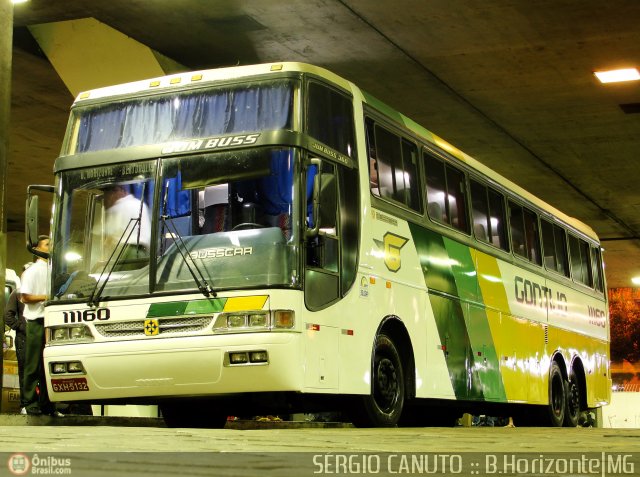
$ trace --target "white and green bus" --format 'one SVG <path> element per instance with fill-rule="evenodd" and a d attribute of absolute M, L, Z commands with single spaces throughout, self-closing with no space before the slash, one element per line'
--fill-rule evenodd
<path fill-rule="evenodd" d="M 324 69 L 300 63 L 276 63 L 184 73 L 81 93 L 74 103 L 60 157 L 56 160 L 50 265 L 51 287 L 46 309 L 47 343 L 44 356 L 52 401 L 158 404 L 169 426 L 223 426 L 227 416 L 344 410 L 358 426 L 451 425 L 462 412 L 528 417 L 535 425 L 576 426 L 581 411 L 605 405 L 610 397 L 608 314 L 600 246 L 596 234 L 586 225 L 561 213 L 340 77 Z M 31 248 L 37 235 L 37 197 L 46 187 L 32 186 L 29 191 L 27 240 Z M 113 226 L 113 190 L 127 199 L 126 226 Z"/>

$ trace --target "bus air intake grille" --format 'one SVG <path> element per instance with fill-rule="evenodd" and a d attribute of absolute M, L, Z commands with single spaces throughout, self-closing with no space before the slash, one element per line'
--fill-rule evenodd
<path fill-rule="evenodd" d="M 178 333 L 188 333 L 200 331 L 210 326 L 213 320 L 213 316 L 204 316 L 200 317 L 176 318 L 160 318 L 156 320 L 158 324 L 158 331 L 153 335 L 164 335 Z M 149 336 L 149 333 L 145 333 L 145 320 L 137 320 L 121 322 L 95 325 L 96 331 L 105 338 L 128 337 L 144 337 Z"/>

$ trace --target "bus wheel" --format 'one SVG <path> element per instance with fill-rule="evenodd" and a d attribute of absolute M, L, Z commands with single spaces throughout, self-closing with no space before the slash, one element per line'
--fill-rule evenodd
<path fill-rule="evenodd" d="M 581 400 L 579 382 L 574 371 L 572 370 L 569 376 L 569 380 L 566 387 L 566 399 L 567 397 L 564 420 L 564 425 L 567 427 L 577 427 L 580 415 L 580 402 Z"/>
<path fill-rule="evenodd" d="M 170 428 L 184 427 L 189 428 L 222 428 L 226 425 L 227 418 L 226 414 L 210 410 L 204 405 L 202 410 L 197 406 L 193 406 L 193 402 L 185 401 L 181 401 L 162 404 L 159 406 L 166 426 Z"/>
<path fill-rule="evenodd" d="M 565 417 L 566 402 L 565 383 L 560 368 L 554 360 L 551 364 L 549 374 L 549 396 L 548 415 L 551 427 L 562 427 Z"/>
<path fill-rule="evenodd" d="M 370 395 L 359 397 L 352 410 L 352 419 L 354 424 L 359 427 L 394 427 L 398 422 L 402 413 L 405 397 L 404 374 L 399 354 L 392 340 L 386 334 L 379 334 L 376 340 L 374 356 L 372 380 L 372 391 Z"/>

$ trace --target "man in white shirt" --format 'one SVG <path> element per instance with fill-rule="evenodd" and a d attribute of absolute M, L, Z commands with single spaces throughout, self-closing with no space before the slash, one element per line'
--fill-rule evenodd
<path fill-rule="evenodd" d="M 129 238 L 125 243 L 132 245 L 136 245 L 148 250 L 150 243 L 150 234 L 151 228 L 149 211 L 146 205 L 140 200 L 131 195 L 123 186 L 116 185 L 108 187 L 104 191 L 105 221 L 105 230 L 108 235 L 106 242 L 107 250 L 113 250 L 113 249 L 132 219 L 136 220 L 140 217 L 140 223 L 136 224 Z M 129 234 L 130 228 L 125 236 Z"/>
<path fill-rule="evenodd" d="M 38 415 L 45 414 L 54 415 L 54 409 L 48 397 L 43 358 L 43 353 L 45 342 L 44 313 L 44 302 L 48 297 L 48 264 L 46 259 L 39 257 L 35 263 L 24 271 L 21 278 L 20 299 L 25 305 L 23 314 L 26 320 L 26 345 L 24 379 L 24 397 L 26 412 L 30 415 Z M 38 244 L 34 249 L 49 254 L 49 238 L 45 236 L 39 236 Z"/>

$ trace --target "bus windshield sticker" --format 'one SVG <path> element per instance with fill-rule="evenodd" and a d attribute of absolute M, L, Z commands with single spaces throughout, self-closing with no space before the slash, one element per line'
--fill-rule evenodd
<path fill-rule="evenodd" d="M 364 298 L 368 298 L 369 294 L 369 282 L 366 276 L 361 277 L 360 286 L 360 297 Z"/>
<path fill-rule="evenodd" d="M 374 210 L 373 213 L 375 219 L 391 225 L 397 226 L 398 225 L 398 221 L 394 218 L 387 215 Z"/>

